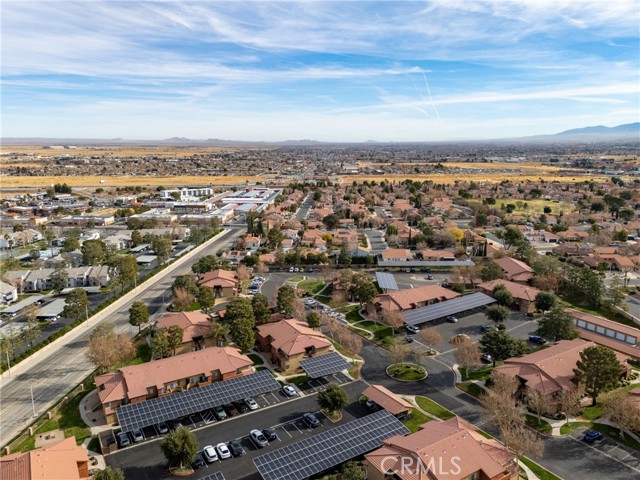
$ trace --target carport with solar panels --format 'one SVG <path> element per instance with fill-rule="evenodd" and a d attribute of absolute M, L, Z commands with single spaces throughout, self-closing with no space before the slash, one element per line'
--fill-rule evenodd
<path fill-rule="evenodd" d="M 268 370 L 195 388 L 163 397 L 155 398 L 139 403 L 123 406 L 117 409 L 116 412 L 122 431 L 128 432 L 171 420 L 180 418 L 217 406 L 226 404 L 246 398 L 278 390 L 280 385 Z"/>
<path fill-rule="evenodd" d="M 409 429 L 396 418 L 384 409 L 374 413 L 289 445 L 255 458 L 253 462 L 264 480 L 300 480 L 308 478 L 335 467 L 340 464 L 374 450 L 382 446 L 385 440 L 396 435 L 405 435 L 409 433 Z"/>
<path fill-rule="evenodd" d="M 444 319 L 448 316 L 454 315 L 469 311 L 489 305 L 497 301 L 493 298 L 481 292 L 477 292 L 450 300 L 430 305 L 417 309 L 404 312 L 405 323 L 408 325 L 420 326 L 419 325 L 438 320 Z"/>
<path fill-rule="evenodd" d="M 348 369 L 351 367 L 344 358 L 337 352 L 333 352 L 321 356 L 305 359 L 300 361 L 300 365 L 310 378 L 315 379 L 343 371 Z"/>
<path fill-rule="evenodd" d="M 391 291 L 395 291 L 399 290 L 397 283 L 393 274 L 384 272 L 376 272 L 375 275 L 379 286 L 384 292 Z"/>

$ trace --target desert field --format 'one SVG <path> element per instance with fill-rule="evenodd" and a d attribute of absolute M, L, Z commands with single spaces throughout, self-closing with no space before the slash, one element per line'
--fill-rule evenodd
<path fill-rule="evenodd" d="M 523 172 L 530 171 L 536 171 L 554 172 L 562 169 L 557 166 L 544 165 L 534 162 L 520 162 L 516 163 L 508 162 L 497 162 L 493 163 L 477 162 L 446 162 L 441 164 L 448 168 L 455 168 L 478 169 L 488 170 L 511 169 L 519 170 Z M 395 165 L 404 166 L 435 166 L 434 162 L 400 162 Z M 385 166 L 389 164 L 385 163 L 358 162 L 358 167 L 373 166 Z"/>
<path fill-rule="evenodd" d="M 57 183 L 65 183 L 72 187 L 116 187 L 131 186 L 152 187 L 163 186 L 168 187 L 172 186 L 201 185 L 241 185 L 247 183 L 253 183 L 261 181 L 265 181 L 265 177 L 253 176 L 0 176 L 0 188 L 6 189 L 15 188 L 46 188 Z"/>
<path fill-rule="evenodd" d="M 121 157 L 133 157 L 156 156 L 162 158 L 180 158 L 201 154 L 203 155 L 231 151 L 237 151 L 238 147 L 196 146 L 113 146 L 109 145 L 101 146 L 80 146 L 74 149 L 46 149 L 41 146 L 25 145 L 2 145 L 0 153 L 12 153 L 24 155 L 28 154 L 45 157 L 57 157 L 66 155 L 73 156 L 99 155 Z M 264 149 L 264 147 L 245 147 L 248 149 Z"/>
<path fill-rule="evenodd" d="M 349 184 L 355 181 L 359 182 L 370 181 L 374 181 L 379 182 L 383 180 L 399 182 L 408 179 L 419 181 L 430 181 L 441 184 L 453 184 L 457 182 L 468 182 L 472 181 L 479 182 L 498 183 L 504 180 L 509 180 L 515 182 L 525 182 L 527 181 L 538 182 L 543 179 L 546 182 L 558 182 L 562 183 L 573 182 L 581 182 L 586 180 L 605 183 L 610 182 L 610 177 L 604 176 L 565 176 L 544 174 L 544 175 L 528 173 L 470 174 L 414 174 L 408 173 L 404 175 L 350 175 L 340 176 L 340 183 L 345 184 Z"/>

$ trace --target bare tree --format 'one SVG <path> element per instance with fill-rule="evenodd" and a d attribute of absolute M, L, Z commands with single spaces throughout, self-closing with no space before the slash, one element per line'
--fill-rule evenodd
<path fill-rule="evenodd" d="M 536 457 L 540 457 L 544 452 L 544 444 L 541 438 L 533 431 L 526 427 L 525 422 L 520 422 L 505 428 L 501 428 L 500 431 L 506 446 L 515 453 L 519 460 L 525 454 Z"/>
<path fill-rule="evenodd" d="M 176 311 L 186 311 L 190 308 L 193 303 L 195 299 L 194 295 L 185 289 L 177 288 L 174 292 L 174 300 L 173 304 Z"/>
<path fill-rule="evenodd" d="M 333 340 L 335 340 L 336 335 L 341 326 L 339 324 L 334 318 L 330 316 L 325 313 L 320 313 L 320 322 L 321 326 L 325 328 Z"/>
<path fill-rule="evenodd" d="M 559 403 L 561 410 L 565 415 L 567 425 L 569 422 L 570 417 L 578 415 L 582 410 L 581 400 L 584 393 L 584 389 L 577 387 L 570 390 L 564 390 L 559 399 Z"/>
<path fill-rule="evenodd" d="M 292 311 L 293 318 L 304 321 L 306 318 L 306 311 L 304 301 L 300 298 L 295 298 L 293 302 L 293 306 Z"/>
<path fill-rule="evenodd" d="M 528 405 L 531 410 L 536 413 L 538 421 L 539 422 L 541 421 L 540 417 L 545 415 L 549 413 L 551 409 L 550 401 L 547 395 L 537 390 L 533 390 L 528 398 Z"/>
<path fill-rule="evenodd" d="M 269 270 L 268 266 L 263 262 L 258 262 L 258 263 L 255 268 L 258 273 L 267 273 Z"/>
<path fill-rule="evenodd" d="M 361 337 L 353 332 L 343 327 L 338 330 L 338 341 L 342 346 L 345 351 L 350 357 L 355 358 L 361 351 L 363 346 L 363 342 Z"/>
<path fill-rule="evenodd" d="M 338 290 L 334 289 L 331 294 L 332 303 L 333 302 L 338 303 L 343 303 L 347 301 L 347 293 L 345 290 L 339 289 Z"/>
<path fill-rule="evenodd" d="M 605 405 L 604 416 L 620 429 L 621 434 L 624 438 L 625 431 L 631 431 L 640 430 L 640 404 L 631 400 L 628 394 L 626 395 L 618 395 L 608 400 Z"/>
<path fill-rule="evenodd" d="M 458 364 L 465 369 L 465 377 L 470 370 L 476 370 L 481 364 L 481 351 L 477 343 L 475 343 L 469 340 L 466 340 L 459 344 L 454 351 L 454 356 Z"/>
<path fill-rule="evenodd" d="M 89 342 L 88 349 L 86 353 L 88 359 L 102 372 L 106 372 L 116 365 L 127 361 L 135 357 L 136 351 L 135 346 L 129 336 L 125 334 L 116 334 L 114 324 L 100 324 L 93 332 L 90 337 Z"/>
<path fill-rule="evenodd" d="M 429 328 L 425 328 L 420 331 L 421 341 L 425 346 L 429 348 L 430 351 L 433 351 L 433 347 L 434 347 L 442 342 L 442 336 L 439 331 L 434 328 L 430 327 Z"/>
<path fill-rule="evenodd" d="M 383 310 L 380 315 L 380 321 L 385 324 L 392 328 L 392 334 L 395 335 L 395 329 L 400 327 L 404 324 L 404 320 L 400 312 L 387 310 Z"/>
<path fill-rule="evenodd" d="M 510 377 L 501 373 L 493 371 L 492 380 L 492 386 L 482 395 L 481 400 L 486 420 L 494 424 L 499 428 L 501 432 L 520 422 L 524 422 L 524 409 L 520 407 L 516 406 L 513 396 L 517 388 L 517 381 L 514 377 Z"/>
<path fill-rule="evenodd" d="M 405 344 L 400 341 L 396 341 L 388 350 L 388 357 L 391 364 L 400 363 L 404 362 L 409 355 L 411 351 L 409 347 Z"/>
<path fill-rule="evenodd" d="M 243 283 L 249 280 L 251 274 L 248 268 L 244 265 L 239 265 L 237 268 L 236 273 L 239 283 Z"/>

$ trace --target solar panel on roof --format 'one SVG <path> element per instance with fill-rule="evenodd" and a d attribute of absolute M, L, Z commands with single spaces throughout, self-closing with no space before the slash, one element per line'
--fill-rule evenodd
<path fill-rule="evenodd" d="M 421 324 L 463 312 L 493 303 L 497 300 L 481 292 L 470 294 L 458 298 L 426 306 L 421 308 L 404 312 L 405 323 L 409 325 L 417 325 Z"/>
<path fill-rule="evenodd" d="M 385 290 L 398 290 L 399 288 L 393 274 L 385 272 L 376 272 L 376 277 L 379 287 Z"/>
<path fill-rule="evenodd" d="M 264 480 L 300 480 L 310 477 L 342 463 L 371 451 L 381 446 L 384 440 L 396 435 L 406 435 L 410 431 L 399 420 L 385 410 L 379 411 L 311 437 L 255 458 L 253 462 Z"/>
<path fill-rule="evenodd" d="M 124 432 L 130 431 L 173 419 L 177 419 L 210 408 L 279 389 L 280 385 L 268 370 L 248 375 L 177 393 L 164 397 L 155 398 L 139 403 L 120 407 L 116 411 L 119 423 Z"/>
<path fill-rule="evenodd" d="M 221 471 L 220 473 L 219 471 L 218 471 L 201 478 L 203 479 L 200 480 L 225 480 L 225 478 Z"/>
<path fill-rule="evenodd" d="M 349 364 L 346 361 L 337 351 L 320 356 L 306 359 L 300 361 L 300 365 L 311 378 L 318 378 L 350 368 Z"/>
<path fill-rule="evenodd" d="M 475 266 L 474 262 L 471 260 L 437 260 L 432 261 L 418 260 L 403 261 L 393 260 L 378 260 L 378 267 L 399 267 L 403 268 L 412 267 L 443 267 L 466 266 Z"/>

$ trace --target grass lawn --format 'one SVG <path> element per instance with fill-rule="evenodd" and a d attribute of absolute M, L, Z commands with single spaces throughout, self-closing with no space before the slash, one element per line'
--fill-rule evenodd
<path fill-rule="evenodd" d="M 350 358 L 353 358 L 344 349 L 339 343 L 329 337 L 329 341 L 331 342 L 338 352 Z M 361 360 L 362 360 L 362 356 L 356 355 L 355 358 Z"/>
<path fill-rule="evenodd" d="M 51 430 L 60 429 L 64 430 L 65 439 L 74 435 L 79 446 L 85 438 L 91 437 L 91 432 L 88 426 L 81 420 L 79 409 L 79 404 L 83 397 L 87 395 L 88 391 L 81 391 L 73 397 L 55 414 L 53 418 L 46 421 L 39 427 L 35 430 L 35 434 L 43 433 Z M 35 436 L 31 436 L 16 447 L 12 452 L 24 452 L 35 448 Z"/>
<path fill-rule="evenodd" d="M 420 396 L 415 396 L 416 402 L 421 409 L 443 420 L 447 420 L 454 417 L 456 415 L 451 412 L 430 399 L 426 397 Z"/>
<path fill-rule="evenodd" d="M 490 377 L 493 369 L 493 365 L 488 365 L 477 370 L 467 371 L 464 367 L 460 367 L 459 370 L 462 376 L 462 379 L 466 381 L 469 380 L 485 380 Z M 496 366 L 501 364 L 504 362 L 496 362 Z"/>
<path fill-rule="evenodd" d="M 362 320 L 362 318 L 359 313 L 359 306 L 357 305 L 353 305 L 355 306 L 351 306 L 343 312 L 345 315 L 346 319 L 349 323 L 353 323 Z"/>
<path fill-rule="evenodd" d="M 320 279 L 307 279 L 309 280 L 304 280 L 298 283 L 297 287 L 313 295 L 314 295 L 321 291 L 325 286 L 326 282 Z"/>
<path fill-rule="evenodd" d="M 551 208 L 551 215 L 558 215 L 560 211 L 567 213 L 572 212 L 575 208 L 574 204 L 566 203 L 556 203 L 550 200 L 538 199 L 531 199 L 524 201 L 519 201 L 512 198 L 496 198 L 496 208 L 499 208 L 504 202 L 504 205 L 513 204 L 517 208 L 513 211 L 513 215 L 538 215 L 544 213 L 544 207 L 547 206 Z M 470 199 L 471 202 L 481 202 L 481 200 Z M 527 204 L 527 209 L 523 208 L 525 203 Z"/>
<path fill-rule="evenodd" d="M 526 416 L 526 421 L 527 425 L 543 433 L 547 434 L 551 434 L 552 430 L 552 426 L 547 422 L 543 420 L 538 421 L 537 416 L 528 414 Z"/>
<path fill-rule="evenodd" d="M 457 387 L 473 396 L 478 398 L 484 394 L 484 389 L 476 384 L 472 382 L 465 382 L 457 384 Z"/>
<path fill-rule="evenodd" d="M 561 435 L 566 435 L 572 432 L 572 431 L 582 427 L 586 427 L 590 428 L 593 424 L 590 422 L 571 422 L 568 424 L 565 423 L 561 426 L 560 431 Z"/>
<path fill-rule="evenodd" d="M 413 433 L 418 431 L 420 425 L 424 424 L 432 420 L 432 419 L 421 412 L 417 410 L 413 409 L 410 417 L 401 422 Z"/>
<path fill-rule="evenodd" d="M 562 480 L 557 476 L 531 460 L 526 457 L 522 457 L 521 460 L 540 480 Z"/>
<path fill-rule="evenodd" d="M 296 283 L 303 282 L 301 281 L 305 280 L 305 277 L 300 275 L 296 275 L 298 276 L 290 277 L 291 278 L 287 279 L 287 282 Z"/>
<path fill-rule="evenodd" d="M 590 427 L 594 430 L 602 432 L 605 435 L 637 451 L 640 451 L 640 442 L 628 435 L 621 435 L 620 430 L 614 427 L 607 425 L 595 423 Z"/>
<path fill-rule="evenodd" d="M 111 370 L 114 371 L 124 366 L 137 365 L 145 363 L 151 361 L 151 348 L 143 339 L 142 342 L 136 346 L 137 353 L 135 357 L 131 360 L 122 364 L 118 364 Z"/>
<path fill-rule="evenodd" d="M 295 385 L 299 385 L 310 380 L 310 377 L 307 375 L 301 375 L 287 379 L 287 382 Z"/>
<path fill-rule="evenodd" d="M 250 360 L 257 366 L 265 364 L 262 358 L 262 357 L 256 354 L 251 353 L 247 355 Z"/>
<path fill-rule="evenodd" d="M 585 408 L 581 416 L 582 417 L 588 420 L 594 420 L 601 417 L 603 413 L 603 407 L 602 403 L 599 403 L 594 406 L 589 406 Z"/>
<path fill-rule="evenodd" d="M 397 380 L 406 381 L 416 381 L 422 379 L 426 376 L 426 370 L 420 366 L 415 364 L 409 363 L 404 363 L 400 364 L 393 364 L 388 367 L 387 372 L 391 377 Z"/>

